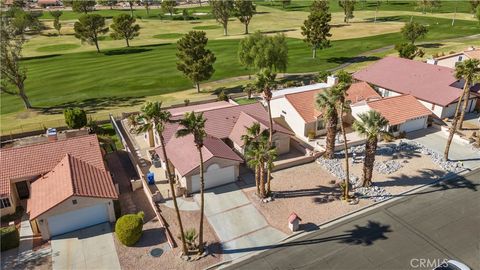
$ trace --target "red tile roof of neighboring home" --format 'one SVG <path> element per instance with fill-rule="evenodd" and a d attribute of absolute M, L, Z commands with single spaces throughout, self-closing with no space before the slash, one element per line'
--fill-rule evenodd
<path fill-rule="evenodd" d="M 31 194 L 27 205 L 31 220 L 46 212 L 69 198 L 75 196 L 116 199 L 118 197 L 110 175 L 108 172 L 103 169 L 98 168 L 68 154 L 66 154 L 62 160 L 48 173 L 42 177 L 31 183 Z"/>
<path fill-rule="evenodd" d="M 356 82 L 358 83 L 353 83 L 347 91 L 347 99 L 353 103 L 355 103 L 363 100 L 378 99 L 382 97 L 367 83 L 365 82 Z"/>
<path fill-rule="evenodd" d="M 476 48 L 470 49 L 472 48 L 469 48 L 463 51 L 450 54 L 442 56 L 435 58 L 435 60 L 440 60 L 456 56 L 459 56 L 463 54 L 470 58 L 471 59 L 480 59 L 480 49 Z"/>
<path fill-rule="evenodd" d="M 168 142 L 166 148 L 169 159 L 178 171 L 181 176 L 185 176 L 199 167 L 200 161 L 198 152 L 193 139 L 193 135 L 190 135 L 178 138 L 174 137 Z M 207 136 L 204 140 L 204 146 L 202 149 L 202 153 L 204 162 L 216 157 L 240 162 L 243 161 L 236 153 L 221 140 L 211 136 Z M 157 147 L 155 150 L 158 155 L 164 160 L 163 153 L 161 147 Z"/>
<path fill-rule="evenodd" d="M 458 87 L 452 86 L 457 81 L 454 75 L 454 70 L 449 68 L 425 63 L 417 61 L 395 57 L 387 57 L 380 60 L 364 69 L 357 72 L 353 75 L 355 79 L 367 82 L 383 88 L 403 94 L 410 94 L 418 99 L 442 106 L 445 106 L 457 100 L 462 90 Z"/>
<path fill-rule="evenodd" d="M 418 117 L 427 116 L 432 114 L 432 112 L 419 102 L 416 98 L 411 95 L 399 95 L 401 96 L 388 97 L 383 99 L 372 101 L 367 102 L 368 106 L 372 109 L 377 111 L 389 121 L 389 125 L 395 125 L 403 123 L 407 121 Z"/>
<path fill-rule="evenodd" d="M 298 93 L 290 94 L 285 95 L 286 98 L 300 115 L 304 120 L 306 122 L 314 122 L 323 113 L 316 107 L 316 96 L 325 89 L 321 89 L 319 90 L 312 90 Z M 347 99 L 354 103 L 365 99 L 372 98 L 382 98 L 368 83 L 362 82 L 358 82 L 352 84 L 347 91 Z"/>
<path fill-rule="evenodd" d="M 225 101 L 217 101 L 219 102 L 214 102 L 195 105 L 178 107 L 169 109 L 168 110 L 172 115 L 173 116 L 178 116 L 183 114 L 186 112 L 192 112 L 190 111 L 200 112 L 208 110 L 223 108 L 235 106 L 235 105 Z"/>
<path fill-rule="evenodd" d="M 0 195 L 7 196 L 10 194 L 10 181 L 14 179 L 27 178 L 34 178 L 46 173 L 54 168 L 67 153 L 102 170 L 106 170 L 103 160 L 99 144 L 96 135 L 86 135 L 58 141 L 31 145 L 15 148 L 0 149 L 0 162 L 2 166 L 0 173 Z"/>

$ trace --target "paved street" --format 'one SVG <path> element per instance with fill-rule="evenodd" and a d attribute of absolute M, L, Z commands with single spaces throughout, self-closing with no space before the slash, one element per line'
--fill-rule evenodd
<path fill-rule="evenodd" d="M 261 246 L 248 250 L 265 251 L 227 268 L 233 269 L 424 269 L 432 269 L 446 259 L 454 259 L 464 262 L 473 269 L 480 269 L 480 229 L 480 169 L 447 182 L 434 185 L 415 194 L 402 196 L 400 199 L 373 210 L 310 234 L 279 245 Z"/>

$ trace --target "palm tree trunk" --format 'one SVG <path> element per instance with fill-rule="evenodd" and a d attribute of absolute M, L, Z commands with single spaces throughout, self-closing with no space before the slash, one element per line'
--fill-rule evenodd
<path fill-rule="evenodd" d="M 165 143 L 164 139 L 163 134 L 159 133 L 160 141 L 163 154 L 165 160 L 167 176 L 169 181 L 172 198 L 177 217 L 177 220 L 179 225 L 180 233 L 182 244 L 182 251 L 184 255 L 188 255 L 188 251 L 185 239 L 184 230 L 179 208 L 177 203 L 175 190 L 174 185 L 173 175 L 168 164 L 168 158 L 167 153 L 165 147 Z"/>
<path fill-rule="evenodd" d="M 203 233 L 204 212 L 204 191 L 205 183 L 203 167 L 203 160 L 202 147 L 200 146 L 201 147 L 197 147 L 198 153 L 199 151 L 200 163 L 200 177 L 201 185 L 200 189 L 201 201 L 200 223 L 199 228 L 199 249 L 198 251 L 200 255 L 204 252 Z"/>
<path fill-rule="evenodd" d="M 262 162 L 260 165 L 260 198 L 265 198 L 265 180 L 264 165 L 266 165 Z"/>
<path fill-rule="evenodd" d="M 459 98 L 456 108 L 454 116 L 451 127 L 449 131 L 449 136 L 447 140 L 447 142 L 444 153 L 444 160 L 448 160 L 450 146 L 457 128 L 457 125 L 459 117 L 461 104 L 463 101 L 465 94 L 468 89 L 469 92 L 469 86 L 468 82 L 465 82 L 463 91 L 462 92 Z M 467 102 L 468 104 L 468 99 Z"/>
<path fill-rule="evenodd" d="M 312 58 L 315 59 L 316 57 L 316 46 L 313 46 L 312 51 Z"/>
<path fill-rule="evenodd" d="M 131 15 L 132 19 L 134 17 L 133 8 L 133 3 L 130 1 L 129 3 Z"/>
<path fill-rule="evenodd" d="M 366 187 L 371 186 L 372 182 L 373 170 L 373 166 L 374 164 L 377 145 L 377 137 L 373 137 L 375 138 L 368 138 L 366 144 L 365 157 L 363 171 L 363 186 Z"/>
<path fill-rule="evenodd" d="M 199 82 L 195 82 L 197 91 L 197 93 L 200 93 L 200 86 Z"/>
<path fill-rule="evenodd" d="M 344 112 L 345 102 L 346 101 L 342 100 L 340 113 L 341 121 L 341 130 L 343 137 L 344 142 L 345 162 L 346 167 L 345 172 L 346 170 L 346 175 L 344 181 L 344 186 L 345 184 L 344 190 L 344 194 L 343 195 L 345 200 L 348 200 L 349 196 L 349 168 L 348 149 L 348 144 L 347 140 L 346 133 L 343 121 L 343 117 L 342 117 Z"/>
<path fill-rule="evenodd" d="M 338 117 L 335 112 L 335 114 L 328 120 L 327 124 L 326 145 L 325 158 L 329 159 L 333 159 L 334 155 L 335 143 L 336 132 L 337 132 Z"/>
<path fill-rule="evenodd" d="M 153 129 L 149 129 L 148 131 L 148 135 L 149 145 L 151 147 L 155 147 L 155 145 L 154 134 Z"/>
<path fill-rule="evenodd" d="M 267 182 L 266 195 L 269 196 L 271 195 L 271 177 L 272 179 L 271 172 L 271 168 L 268 167 L 267 170 Z"/>
<path fill-rule="evenodd" d="M 260 195 L 260 167 L 258 164 L 255 168 L 255 176 L 256 188 L 256 192 L 259 197 Z"/>
<path fill-rule="evenodd" d="M 463 123 L 465 114 L 467 110 L 468 104 L 470 100 L 469 101 L 470 96 L 470 92 L 468 89 L 468 92 L 464 94 L 465 95 L 465 100 L 464 100 L 458 125 L 459 129 L 462 130 L 463 128 Z"/>

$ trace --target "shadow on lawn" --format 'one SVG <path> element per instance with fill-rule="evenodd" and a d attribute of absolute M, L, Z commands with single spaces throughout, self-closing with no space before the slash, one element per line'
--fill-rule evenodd
<path fill-rule="evenodd" d="M 141 48 L 123 48 L 121 49 L 109 50 L 102 53 L 107 56 L 121 55 L 134 54 L 146 52 L 150 51 L 153 49 Z"/>
<path fill-rule="evenodd" d="M 340 64 L 353 63 L 358 63 L 371 61 L 375 61 L 380 59 L 380 57 L 374 56 L 356 56 L 354 57 L 332 57 L 327 59 L 327 62 L 332 63 Z"/>
<path fill-rule="evenodd" d="M 309 238 L 279 244 L 233 249 L 228 249 L 223 251 L 224 254 L 229 254 L 243 252 L 260 251 L 269 249 L 291 247 L 307 245 L 314 245 L 329 242 L 336 242 L 341 244 L 369 246 L 373 245 L 376 241 L 389 239 L 385 234 L 392 232 L 390 225 L 384 225 L 379 222 L 369 220 L 366 225 L 362 226 L 356 225 L 351 230 L 347 230 L 342 234 L 324 237 L 319 233 L 316 237 L 312 237 L 312 235 L 306 236 Z"/>
<path fill-rule="evenodd" d="M 46 114 L 52 115 L 57 114 L 62 114 L 64 109 L 72 107 L 76 107 L 84 109 L 88 114 L 97 112 L 99 110 L 104 110 L 119 107 L 129 107 L 138 105 L 144 103 L 144 96 L 136 97 L 118 97 L 114 96 L 112 97 L 94 98 L 86 99 L 82 101 L 74 101 L 61 104 L 56 106 L 48 107 L 41 107 L 35 108 L 41 111 L 41 113 Z"/>
<path fill-rule="evenodd" d="M 426 43 L 424 44 L 419 44 L 418 47 L 425 48 L 439 48 L 445 44 L 441 43 Z"/>

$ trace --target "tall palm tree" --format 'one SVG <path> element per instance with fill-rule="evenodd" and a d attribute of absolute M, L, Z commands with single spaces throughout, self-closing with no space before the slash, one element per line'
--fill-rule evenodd
<path fill-rule="evenodd" d="M 168 157 L 165 145 L 165 139 L 163 133 L 167 124 L 171 122 L 171 114 L 169 111 L 162 109 L 162 103 L 157 101 L 158 102 L 148 102 L 142 107 L 141 112 L 140 118 L 144 120 L 143 125 L 138 128 L 138 132 L 142 133 L 146 131 L 155 129 L 160 139 L 160 143 L 166 166 L 165 167 L 169 183 L 175 210 L 180 231 L 180 236 L 182 243 L 182 250 L 183 254 L 187 254 L 188 252 L 182 221 L 179 208 L 177 203 L 176 194 L 174 186 L 174 176 L 168 163 Z"/>
<path fill-rule="evenodd" d="M 334 88 L 338 91 L 339 97 L 339 113 L 341 124 L 341 130 L 343 137 L 345 157 L 345 164 L 346 170 L 345 168 L 346 175 L 344 181 L 344 185 L 343 196 L 344 200 L 348 200 L 349 196 L 349 171 L 348 148 L 348 142 L 347 142 L 345 126 L 343 115 L 351 109 L 348 103 L 346 98 L 348 90 L 353 80 L 352 76 L 348 73 L 342 70 L 337 73 L 337 77 L 339 78 L 339 83 Z"/>
<path fill-rule="evenodd" d="M 183 137 L 189 135 L 193 135 L 194 142 L 198 152 L 200 161 L 199 167 L 200 173 L 200 179 L 201 211 L 200 215 L 199 236 L 199 251 L 198 249 L 199 254 L 202 254 L 204 250 L 203 235 L 204 211 L 204 190 L 205 186 L 204 171 L 204 164 L 203 158 L 202 149 L 204 145 L 204 138 L 206 137 L 205 126 L 206 119 L 203 117 L 203 113 L 196 114 L 193 111 L 185 114 L 184 118 L 179 121 L 182 128 L 177 131 L 176 136 L 179 137 Z"/>
<path fill-rule="evenodd" d="M 460 63 L 462 64 L 457 65 L 455 75 L 458 80 L 462 78 L 465 80 L 464 90 L 463 88 L 464 98 L 463 107 L 461 111 L 459 122 L 459 128 L 462 129 L 465 114 L 469 100 L 470 96 L 470 87 L 472 86 L 480 80 L 480 59 L 469 59 L 467 60 Z M 468 87 L 465 86 L 468 81 Z"/>
<path fill-rule="evenodd" d="M 329 88 L 317 95 L 316 102 L 317 108 L 322 111 L 322 116 L 326 124 L 327 133 L 326 136 L 326 147 L 324 157 L 331 160 L 334 156 L 335 140 L 337 132 L 338 118 L 338 113 L 337 108 L 340 98 L 339 92 L 333 88 Z"/>
<path fill-rule="evenodd" d="M 445 149 L 444 156 L 445 160 L 448 160 L 450 146 L 457 128 L 460 120 L 460 127 L 463 123 L 464 111 L 465 111 L 469 100 L 470 87 L 478 78 L 478 73 L 479 69 L 480 61 L 476 59 L 470 59 L 463 62 L 456 66 L 455 77 L 458 79 L 464 79 L 464 85 L 463 90 L 459 98 L 456 108 L 451 127 L 449 131 L 449 135 Z M 460 110 L 461 105 L 462 108 L 460 113 Z M 463 103 L 463 107 L 461 104 Z"/>
<path fill-rule="evenodd" d="M 266 103 L 269 117 L 269 129 L 268 148 L 271 148 L 273 145 L 273 120 L 272 116 L 271 109 L 272 89 L 274 89 L 276 85 L 275 81 L 276 77 L 276 73 L 272 73 L 270 69 L 264 69 L 257 74 L 257 79 L 255 83 L 256 88 L 263 93 L 263 97 Z M 273 162 L 271 166 L 267 167 L 267 182 L 268 184 L 267 195 L 271 194 L 270 193 L 271 172 L 273 168 Z M 263 174 L 262 175 L 263 178 Z"/>
<path fill-rule="evenodd" d="M 366 143 L 365 156 L 363 170 L 363 186 L 366 187 L 370 186 L 372 183 L 372 178 L 373 168 L 377 146 L 378 141 L 378 137 L 385 134 L 390 134 L 385 131 L 388 124 L 388 120 L 383 117 L 379 112 L 372 110 L 358 115 L 361 121 L 355 120 L 353 124 L 353 128 L 361 135 L 365 136 L 367 140 Z"/>
<path fill-rule="evenodd" d="M 255 170 L 255 181 L 256 185 L 257 195 L 260 195 L 260 167 L 261 165 L 258 158 L 257 159 L 258 139 L 261 132 L 261 128 L 259 123 L 255 123 L 250 127 L 246 127 L 246 134 L 242 135 L 241 138 L 244 144 L 244 156 L 247 161 L 248 165 Z"/>

